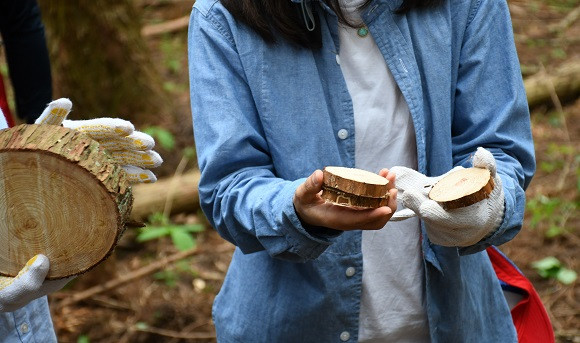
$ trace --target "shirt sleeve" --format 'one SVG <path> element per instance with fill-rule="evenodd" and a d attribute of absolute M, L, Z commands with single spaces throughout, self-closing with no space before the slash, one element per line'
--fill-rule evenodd
<path fill-rule="evenodd" d="M 500 245 L 512 239 L 522 227 L 525 204 L 525 191 L 535 171 L 535 160 L 529 110 L 513 36 L 511 21 L 506 1 L 481 0 L 475 2 L 465 32 L 461 50 L 455 101 L 455 111 L 452 126 L 453 138 L 453 152 L 456 165 L 471 166 L 470 157 L 478 147 L 483 147 L 493 153 L 497 163 L 497 171 L 503 183 L 505 199 L 505 210 L 502 224 L 494 233 L 473 246 L 463 248 L 459 251 L 463 254 L 478 252 L 491 245 Z"/>
<path fill-rule="evenodd" d="M 249 87 L 241 60 L 237 50 L 231 29 L 226 18 L 213 16 L 194 7 L 191 18 L 189 32 L 189 57 L 191 100 L 197 154 L 201 175 L 199 186 L 200 204 L 209 221 L 222 237 L 236 245 L 245 253 L 266 250 L 271 256 L 288 260 L 301 262 L 316 258 L 330 245 L 335 234 L 324 230 L 313 230 L 303 226 L 295 212 L 292 200 L 296 189 L 305 179 L 285 180 L 278 177 L 274 168 L 265 134 L 261 125 L 253 94 L 256 90 Z"/>

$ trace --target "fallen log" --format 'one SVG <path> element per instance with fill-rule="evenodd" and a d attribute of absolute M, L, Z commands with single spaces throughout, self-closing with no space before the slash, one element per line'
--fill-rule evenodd
<path fill-rule="evenodd" d="M 155 183 L 134 185 L 133 192 L 135 199 L 131 215 L 131 219 L 138 221 L 143 221 L 150 215 L 156 213 L 163 213 L 168 202 L 171 202 L 171 207 L 168 214 L 185 213 L 193 213 L 199 208 L 198 186 L 200 175 L 199 170 L 193 170 L 186 173 L 172 177 L 160 179 Z"/>
<path fill-rule="evenodd" d="M 125 172 L 97 142 L 77 131 L 54 125 L 20 125 L 0 132 L 0 275 L 16 276 L 29 259 L 38 254 L 46 255 L 51 263 L 47 279 L 58 279 L 84 273 L 106 259 L 111 253 L 124 230 L 131 208 L 133 198 Z"/>
<path fill-rule="evenodd" d="M 543 70 L 535 74 L 524 79 L 524 83 L 529 107 L 532 108 L 545 103 L 552 102 L 553 93 L 563 100 L 577 98 L 580 93 L 580 62 L 570 62 L 562 65 L 548 74 Z"/>

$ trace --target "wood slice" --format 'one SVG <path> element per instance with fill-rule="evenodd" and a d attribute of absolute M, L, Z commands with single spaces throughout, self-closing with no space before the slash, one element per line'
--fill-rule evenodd
<path fill-rule="evenodd" d="M 494 182 L 489 170 L 484 168 L 478 168 L 474 167 L 457 170 L 444 177 L 435 184 L 429 193 L 429 198 L 439 203 L 445 210 L 450 210 L 468 206 L 476 203 L 484 199 L 488 198 L 494 187 Z"/>
<path fill-rule="evenodd" d="M 337 204 L 347 206 L 367 208 L 376 208 L 387 205 L 389 196 L 388 180 L 380 175 L 360 169 L 341 167 L 329 166 L 324 168 L 323 173 L 323 181 L 321 197 L 327 201 Z"/>
<path fill-rule="evenodd" d="M 87 271 L 107 258 L 113 250 L 124 229 L 132 207 L 133 197 L 126 174 L 120 166 L 115 165 L 109 154 L 98 143 L 87 136 L 74 130 L 52 125 L 22 125 L 0 132 L 0 275 L 15 276 L 31 257 L 42 252 L 51 261 L 47 279 L 58 279 L 80 274 Z"/>

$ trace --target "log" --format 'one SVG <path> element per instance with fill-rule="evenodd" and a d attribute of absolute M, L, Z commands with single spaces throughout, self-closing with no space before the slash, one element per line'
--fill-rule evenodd
<path fill-rule="evenodd" d="M 96 141 L 77 131 L 54 125 L 22 125 L 0 131 L 0 219 L 0 275 L 15 276 L 30 258 L 38 254 L 46 255 L 51 263 L 47 279 L 60 279 L 84 273 L 106 259 L 111 253 L 124 230 L 133 202 L 132 192 L 124 170 L 119 166 L 115 165 L 111 156 Z"/>
<path fill-rule="evenodd" d="M 526 78 L 524 82 L 529 107 L 532 108 L 551 101 L 554 91 L 558 97 L 563 100 L 576 98 L 580 92 L 580 62 L 570 62 L 562 65 L 548 74 L 542 71 Z"/>
<path fill-rule="evenodd" d="M 156 213 L 163 213 L 167 202 L 171 202 L 170 210 L 168 214 L 187 213 L 195 212 L 199 206 L 198 187 L 200 177 L 200 173 L 198 169 L 173 177 L 160 179 L 154 183 L 133 185 L 133 194 L 135 198 L 131 215 L 132 220 L 140 221 L 144 220 L 150 215 Z"/>
<path fill-rule="evenodd" d="M 380 175 L 360 169 L 332 166 L 328 166 L 323 169 L 323 181 L 321 197 L 327 201 L 339 205 L 364 208 L 376 208 L 387 205 L 389 196 L 388 180 Z"/>
<path fill-rule="evenodd" d="M 429 193 L 429 198 L 439 203 L 445 210 L 451 210 L 471 205 L 489 197 L 489 195 L 495 186 L 489 170 L 484 168 L 478 168 L 474 167 L 457 170 L 449 174 L 437 182 L 432 188 Z"/>

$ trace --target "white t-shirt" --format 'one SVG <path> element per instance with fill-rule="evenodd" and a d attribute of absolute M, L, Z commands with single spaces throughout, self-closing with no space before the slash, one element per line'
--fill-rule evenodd
<path fill-rule="evenodd" d="M 363 272 L 362 296 L 359 320 L 359 342 L 430 342 L 424 297 L 424 271 L 420 239 L 420 226 L 417 217 L 398 222 L 389 222 L 382 230 L 362 232 Z M 340 50 L 338 58 L 353 104 L 355 127 L 355 167 L 374 172 L 397 165 L 417 169 L 417 155 L 413 122 L 406 102 L 370 32 L 364 37 L 359 36 L 356 29 L 339 24 Z M 361 0 L 343 0 L 344 11 L 356 22 L 362 22 L 356 8 Z"/>

